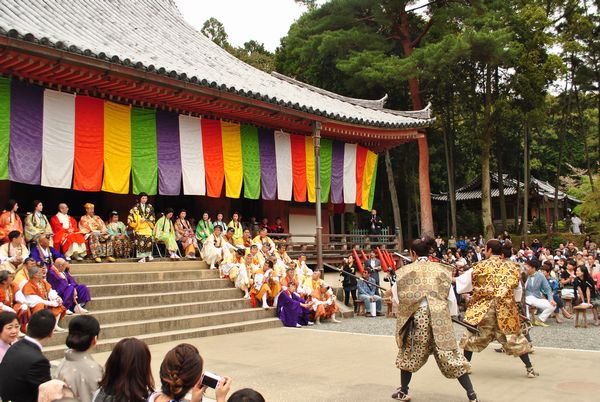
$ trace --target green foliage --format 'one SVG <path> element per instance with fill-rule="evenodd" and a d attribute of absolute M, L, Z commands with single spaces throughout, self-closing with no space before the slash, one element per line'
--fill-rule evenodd
<path fill-rule="evenodd" d="M 212 17 L 205 21 L 201 29 L 201 33 L 222 48 L 226 48 L 230 46 L 228 42 L 228 36 L 225 30 L 224 26 L 220 21 L 213 17 Z"/>

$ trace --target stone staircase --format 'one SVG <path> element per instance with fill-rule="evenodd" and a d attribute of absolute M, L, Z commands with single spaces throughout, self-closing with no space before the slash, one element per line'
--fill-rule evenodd
<path fill-rule="evenodd" d="M 220 279 L 217 271 L 211 271 L 202 261 L 155 261 L 150 263 L 72 264 L 72 274 L 78 282 L 88 285 L 93 300 L 85 307 L 100 321 L 101 329 L 96 352 L 110 351 L 119 340 L 125 337 L 136 337 L 150 344 L 215 335 L 272 328 L 282 325 L 272 309 L 251 308 L 249 301 L 242 298 L 242 294 L 228 279 Z M 50 360 L 62 358 L 65 348 L 66 333 L 55 333 L 43 350 Z M 60 324 L 67 329 L 69 320 L 74 316 L 67 316 Z"/>

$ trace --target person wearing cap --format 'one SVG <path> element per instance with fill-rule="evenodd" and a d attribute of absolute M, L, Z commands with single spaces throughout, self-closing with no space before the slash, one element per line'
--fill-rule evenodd
<path fill-rule="evenodd" d="M 216 265 L 222 261 L 224 257 L 224 241 L 222 235 L 222 228 L 220 225 L 216 225 L 212 234 L 209 235 L 205 241 L 202 248 L 201 253 L 202 260 L 206 262 L 209 265 L 210 269 L 216 269 Z"/>
<path fill-rule="evenodd" d="M 176 240 L 175 229 L 172 220 L 174 213 L 173 208 L 167 208 L 162 216 L 157 220 L 153 230 L 153 233 L 155 241 L 164 243 L 166 249 L 169 254 L 171 259 L 180 259 L 179 255 L 177 254 L 178 248 Z"/>
<path fill-rule="evenodd" d="M 44 309 L 49 309 L 56 319 L 55 328 L 56 332 L 64 332 L 65 330 L 59 326 L 59 322 L 65 315 L 67 309 L 63 306 L 63 301 L 58 294 L 45 279 L 47 271 L 45 266 L 39 267 L 34 265 L 28 268 L 29 280 L 25 285 L 22 290 L 26 302 L 32 314 Z"/>
<path fill-rule="evenodd" d="M 197 240 L 196 239 L 191 225 L 188 219 L 186 219 L 187 213 L 186 209 L 182 209 L 179 213 L 178 217 L 174 224 L 176 232 L 176 239 L 181 245 L 184 250 L 185 256 L 190 259 L 196 259 L 196 251 L 199 249 Z"/>
<path fill-rule="evenodd" d="M 155 214 L 153 206 L 148 201 L 148 195 L 143 192 L 139 194 L 139 201 L 130 209 L 127 221 L 128 226 L 133 230 L 134 243 L 136 250 L 136 258 L 140 258 L 139 262 L 141 263 L 153 260 L 152 254 L 153 250 L 153 231 L 155 220 Z"/>
<path fill-rule="evenodd" d="M 88 248 L 92 257 L 95 262 L 99 263 L 102 261 L 102 257 L 107 257 L 108 262 L 114 262 L 112 240 L 104 222 L 100 217 L 96 215 L 94 210 L 95 206 L 91 203 L 86 203 L 84 206 L 86 214 L 81 217 L 79 223 L 79 229 L 84 236 L 88 243 Z"/>
<path fill-rule="evenodd" d="M 125 224 L 119 220 L 119 212 L 112 210 L 109 215 L 109 220 L 107 224 L 107 230 L 110 236 L 113 244 L 113 250 L 115 258 L 127 258 L 131 257 L 131 252 L 133 248 L 133 245 L 126 228 Z"/>
<path fill-rule="evenodd" d="M 553 293 L 547 280 L 543 274 L 539 271 L 540 267 L 540 262 L 536 259 L 530 259 L 525 262 L 528 277 L 525 286 L 525 300 L 527 305 L 535 307 L 541 312 L 537 318 L 532 320 L 534 325 L 538 326 L 547 327 L 546 321 L 556 308 L 556 304 L 553 298 Z"/>
<path fill-rule="evenodd" d="M 50 223 L 54 236 L 54 248 L 63 254 L 68 261 L 72 257 L 81 262 L 87 253 L 85 237 L 79 230 L 77 223 L 74 218 L 68 214 L 69 208 L 65 202 L 58 205 L 59 212 L 50 219 Z"/>

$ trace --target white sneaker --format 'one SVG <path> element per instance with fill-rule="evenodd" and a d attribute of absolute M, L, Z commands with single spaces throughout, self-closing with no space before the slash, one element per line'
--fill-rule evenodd
<path fill-rule="evenodd" d="M 249 299 L 250 297 L 250 295 L 248 294 L 243 297 L 245 299 Z"/>
<path fill-rule="evenodd" d="M 180 256 L 179 255 L 174 253 L 173 256 L 174 259 L 180 259 Z"/>
<path fill-rule="evenodd" d="M 296 328 L 301 328 L 302 326 L 300 324 L 296 324 Z"/>
<path fill-rule="evenodd" d="M 67 330 L 58 326 L 57 324 L 54 329 L 54 332 L 66 332 Z"/>
<path fill-rule="evenodd" d="M 68 308 L 66 311 L 66 315 L 73 315 L 73 311 L 69 310 Z"/>
<path fill-rule="evenodd" d="M 193 260 L 197 258 L 195 255 L 188 255 L 187 257 L 188 259 L 192 259 Z"/>
<path fill-rule="evenodd" d="M 67 256 L 65 258 L 66 261 L 71 261 L 71 257 Z"/>
<path fill-rule="evenodd" d="M 138 259 L 138 263 L 145 263 L 146 261 L 145 257 L 141 258 L 139 261 Z"/>
<path fill-rule="evenodd" d="M 152 256 L 148 256 L 147 259 L 148 262 L 153 261 L 154 257 Z"/>
<path fill-rule="evenodd" d="M 310 321 L 308 321 L 308 326 L 313 326 L 314 324 L 314 322 Z"/>

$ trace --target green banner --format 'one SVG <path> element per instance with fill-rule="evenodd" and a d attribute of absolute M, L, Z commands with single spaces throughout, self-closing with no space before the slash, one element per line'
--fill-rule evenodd
<path fill-rule="evenodd" d="M 320 139 L 320 161 L 321 165 L 320 170 L 321 196 L 321 203 L 327 203 L 329 199 L 330 192 L 331 186 L 332 164 L 332 140 L 328 139 Z"/>
<path fill-rule="evenodd" d="M 243 124 L 240 129 L 241 133 L 242 154 L 243 164 L 244 192 L 244 198 L 251 199 L 258 199 L 260 195 L 261 183 L 261 170 L 259 148 L 258 131 L 256 127 Z"/>
<path fill-rule="evenodd" d="M 158 165 L 157 154 L 156 131 L 156 115 L 155 110 L 133 107 L 131 114 L 131 142 L 132 164 L 133 192 L 138 195 L 141 191 L 151 195 L 157 194 Z"/>
<path fill-rule="evenodd" d="M 373 177 L 371 182 L 369 198 L 368 211 L 372 210 L 373 203 L 375 190 L 376 182 L 378 167 L 378 162 L 379 160 L 378 155 L 377 157 L 373 171 Z"/>
<path fill-rule="evenodd" d="M 9 77 L 0 77 L 0 180 L 8 180 L 8 167 L 9 155 L 10 133 L 10 100 L 11 86 Z"/>

